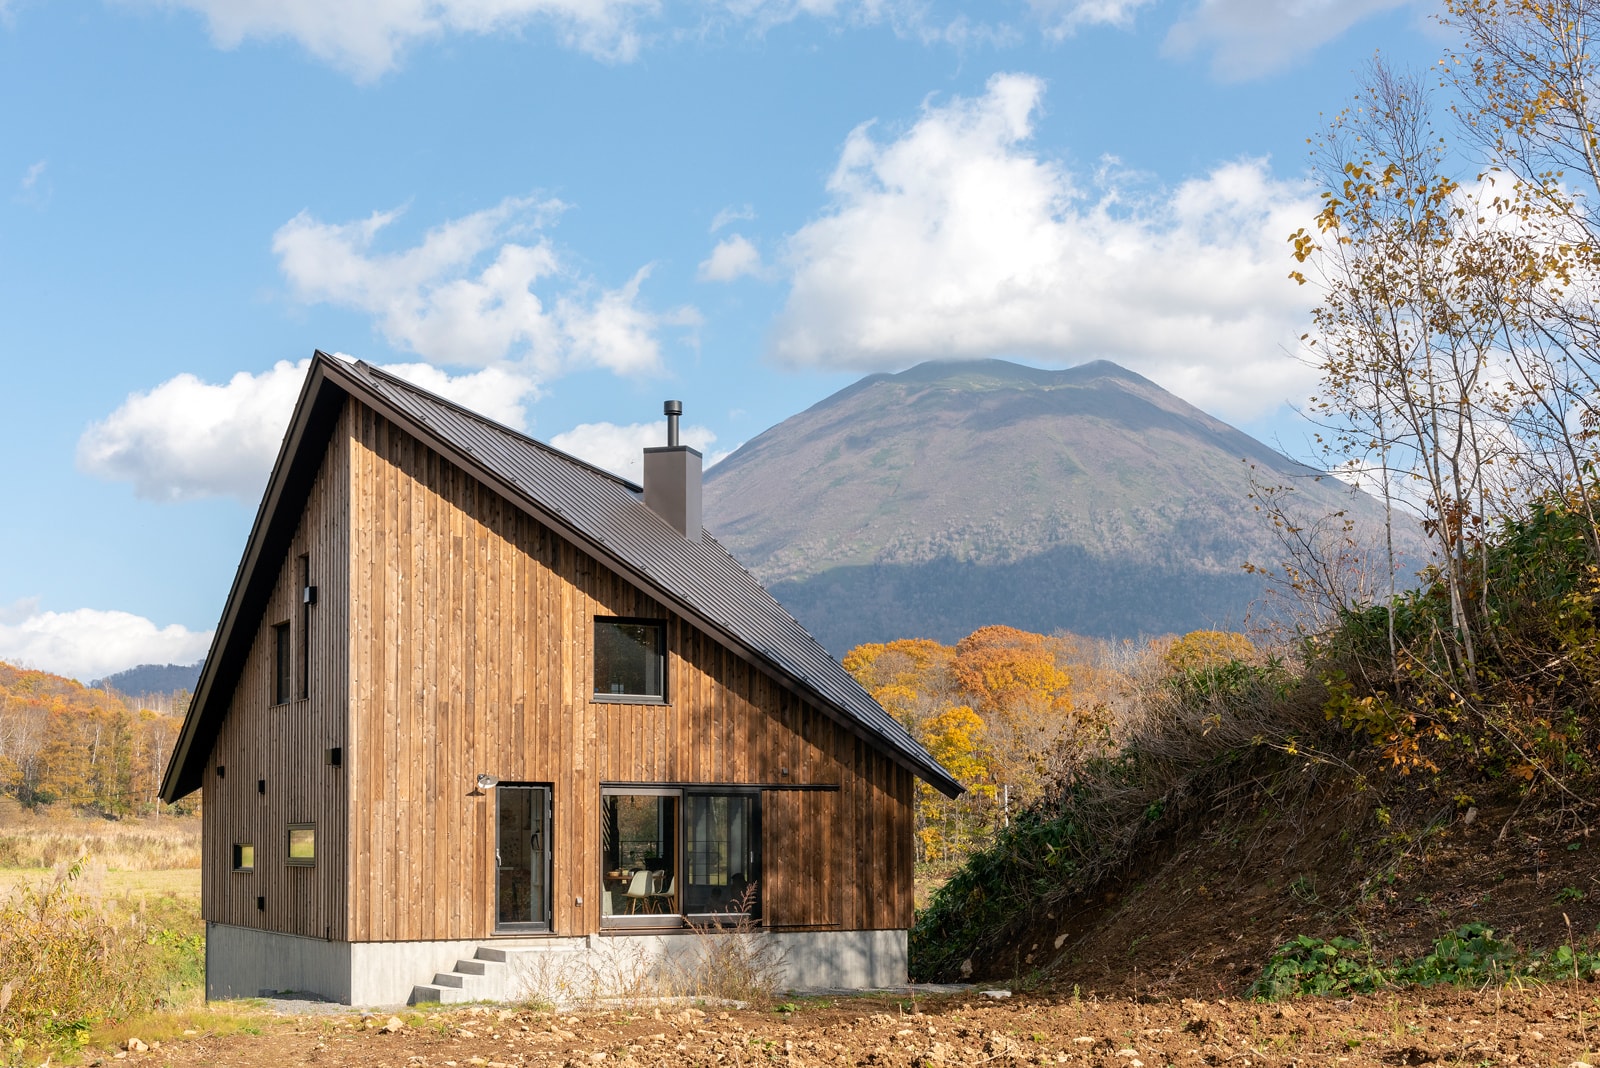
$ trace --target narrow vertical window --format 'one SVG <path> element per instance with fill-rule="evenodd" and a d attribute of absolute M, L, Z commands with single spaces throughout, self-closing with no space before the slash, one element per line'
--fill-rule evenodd
<path fill-rule="evenodd" d="M 299 569 L 301 581 L 302 601 L 300 636 L 299 681 L 299 698 L 308 699 L 310 695 L 310 637 L 312 608 L 315 601 L 315 591 L 311 583 L 310 572 L 309 555 L 300 555 L 299 560 Z"/>
<path fill-rule="evenodd" d="M 287 702 L 290 698 L 292 648 L 289 623 L 285 622 L 273 625 L 274 668 L 273 703 L 280 704 Z"/>

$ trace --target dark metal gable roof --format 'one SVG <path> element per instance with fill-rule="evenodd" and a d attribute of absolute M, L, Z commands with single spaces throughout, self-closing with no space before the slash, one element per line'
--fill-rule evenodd
<path fill-rule="evenodd" d="M 318 400 L 312 394 L 312 380 L 371 405 L 636 581 L 715 637 L 759 662 L 939 790 L 952 797 L 963 791 L 959 783 L 708 533 L 699 542 L 686 539 L 643 503 L 639 487 L 363 363 L 347 364 L 318 353 L 289 434 L 292 438 Z M 241 594 L 243 564 L 163 787 L 169 801 L 197 787 L 215 725 L 195 760 L 192 742 L 210 705 L 217 719 L 224 711 L 240 666 L 223 655 L 229 646 L 249 643 L 249 634 L 227 642 L 222 631 L 254 615 L 231 611 Z M 280 495 L 280 477 L 292 466 L 282 454 L 268 491 L 268 501 Z M 213 660 L 230 660 L 227 671 L 213 673 Z M 258 515 L 251 546 L 263 531 L 263 515 Z M 289 494 L 276 505 L 300 510 Z M 226 687 L 213 685 L 230 675 Z"/>

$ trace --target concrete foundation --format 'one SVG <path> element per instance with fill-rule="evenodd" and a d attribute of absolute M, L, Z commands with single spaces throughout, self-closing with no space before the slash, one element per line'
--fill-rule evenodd
<path fill-rule="evenodd" d="M 502 978 L 469 978 L 451 1000 L 541 1000 L 559 1004 L 593 998 L 685 993 L 703 973 L 711 946 L 697 933 L 617 933 L 574 938 L 549 936 L 462 941 L 350 943 L 328 941 L 207 923 L 207 998 L 254 997 L 286 991 L 309 993 L 357 1007 L 390 1007 L 406 1004 L 418 990 L 454 974 L 458 964 L 484 958 L 505 963 Z M 779 986 L 791 990 L 896 988 L 907 983 L 908 941 L 905 930 L 876 931 L 764 932 L 752 936 L 714 935 L 710 938 L 752 938 L 743 948 L 780 976 Z"/>

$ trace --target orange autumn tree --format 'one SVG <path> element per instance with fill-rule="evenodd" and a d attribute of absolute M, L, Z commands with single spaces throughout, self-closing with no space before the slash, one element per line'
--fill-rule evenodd
<path fill-rule="evenodd" d="M 1092 701 L 1087 712 L 1074 706 L 1072 665 L 1089 651 L 1090 644 L 1070 636 L 1049 637 L 1004 626 L 981 628 L 952 647 L 922 638 L 858 645 L 842 661 L 860 683 L 953 773 L 969 792 L 953 802 L 925 785 L 919 789 L 917 819 L 919 859 L 936 862 L 959 861 L 980 837 L 1006 817 L 1007 809 L 1033 802 L 1049 782 L 1099 736 L 1110 716 L 1103 701 Z M 1105 670 L 1084 665 L 1081 669 L 1097 677 Z"/>
<path fill-rule="evenodd" d="M 1005 626 L 988 626 L 975 631 L 955 646 L 952 670 L 955 682 L 983 719 L 994 758 L 992 771 L 1005 791 L 1004 801 L 1027 805 L 1093 740 L 1104 721 L 1101 706 L 1093 706 L 1089 715 L 1080 713 L 1073 702 L 1073 677 L 1066 665 L 1067 640 L 1032 633 Z"/>

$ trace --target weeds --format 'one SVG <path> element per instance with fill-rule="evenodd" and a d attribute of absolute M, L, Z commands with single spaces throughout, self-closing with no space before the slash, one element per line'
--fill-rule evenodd
<path fill-rule="evenodd" d="M 21 1062 L 34 1049 L 71 1050 L 88 1043 L 92 1029 L 106 1021 L 151 1009 L 159 1000 L 160 987 L 151 977 L 161 976 L 190 949 L 179 940 L 159 945 L 158 937 L 138 914 L 119 918 L 80 883 L 88 858 L 82 857 L 45 886 L 24 886 L 0 906 L 0 1057 L 10 1063 Z"/>
<path fill-rule="evenodd" d="M 1581 948 L 1571 941 L 1550 951 L 1522 952 L 1482 923 L 1468 923 L 1436 939 L 1430 952 L 1405 963 L 1380 960 L 1366 943 L 1342 937 L 1325 940 L 1302 935 L 1276 949 L 1249 993 L 1258 1000 L 1273 1000 L 1296 995 L 1352 995 L 1410 986 L 1454 985 L 1471 987 L 1563 980 L 1600 980 L 1600 944 Z"/>
<path fill-rule="evenodd" d="M 744 1002 L 756 1007 L 767 1007 L 779 990 L 785 973 L 786 961 L 781 947 L 752 915 L 757 899 L 757 883 L 751 882 L 733 904 L 736 921 L 726 924 L 711 921 L 703 925 L 688 922 L 696 937 L 694 990 L 699 997 Z"/>

